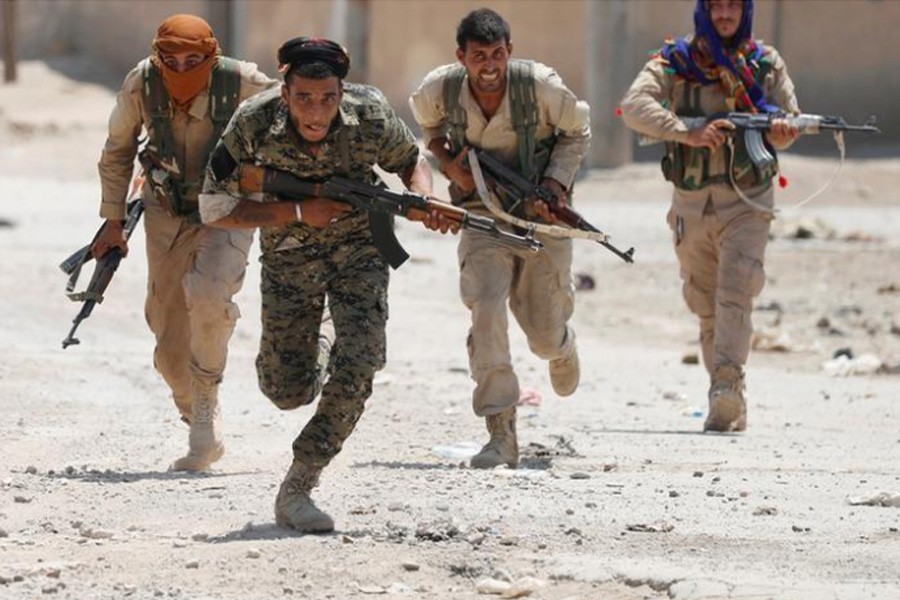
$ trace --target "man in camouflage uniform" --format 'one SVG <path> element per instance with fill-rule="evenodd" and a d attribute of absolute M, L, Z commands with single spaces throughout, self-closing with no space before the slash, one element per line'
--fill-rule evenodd
<path fill-rule="evenodd" d="M 674 233 L 675 250 L 680 264 L 684 298 L 689 309 L 699 317 L 703 362 L 710 375 L 709 412 L 703 430 L 720 431 L 743 431 L 746 426 L 744 368 L 750 349 L 752 303 L 766 282 L 763 264 L 773 206 L 773 171 L 760 172 L 751 162 L 741 139 L 736 137 L 733 151 L 725 143 L 734 126 L 727 120 L 717 119 L 690 131 L 677 116 L 704 116 L 727 111 L 799 113 L 793 85 L 784 62 L 776 50 L 751 39 L 753 0 L 697 0 L 694 16 L 696 28 L 694 36 L 668 42 L 643 68 L 622 101 L 623 120 L 631 129 L 668 142 L 663 166 L 665 177 L 676 185 L 668 221 Z M 788 147 L 799 133 L 784 120 L 777 118 L 765 141 L 777 150 Z M 744 202 L 735 185 L 749 201 Z"/>
<path fill-rule="evenodd" d="M 514 67 L 531 69 L 531 75 L 515 83 L 512 76 L 510 29 L 504 18 L 490 9 L 479 9 L 464 17 L 457 30 L 457 64 L 442 66 L 429 73 L 409 101 L 428 147 L 440 164 L 441 171 L 450 181 L 453 201 L 471 210 L 486 211 L 477 195 L 471 174 L 463 165 L 463 146 L 481 147 L 523 174 L 528 171 L 563 204 L 568 201 L 575 175 L 590 145 L 589 105 L 577 99 L 553 69 L 542 64 L 521 61 Z M 537 254 L 511 248 L 463 230 L 458 250 L 461 298 L 473 316 L 467 342 L 471 374 L 476 383 L 473 398 L 474 414 L 485 417 L 490 440 L 471 461 L 472 468 L 491 468 L 504 464 L 517 467 L 516 403 L 520 395 L 519 383 L 511 363 L 508 334 L 507 303 L 526 335 L 531 351 L 548 362 L 552 387 L 559 396 L 568 396 L 576 391 L 580 373 L 574 330 L 568 323 L 575 305 L 571 274 L 572 241 L 537 234 L 545 248 Z M 532 141 L 544 160 L 522 151 L 525 141 L 517 132 L 517 117 L 513 112 L 512 85 L 520 85 L 515 92 L 532 100 L 537 116 Z M 556 222 L 545 203 L 533 202 L 532 210 L 543 219 Z M 457 94 L 448 91 L 455 77 Z M 461 111 L 463 119 L 452 119 Z"/>
<path fill-rule="evenodd" d="M 376 372 L 385 365 L 388 267 L 373 244 L 365 211 L 318 197 L 292 203 L 266 194 L 248 195 L 241 186 L 241 163 L 250 163 L 285 171 L 305 180 L 320 181 L 335 175 L 371 184 L 380 182 L 373 166 L 398 174 L 409 189 L 426 195 L 431 193 L 431 175 L 408 128 L 394 113 L 381 92 L 374 87 L 342 82 L 349 68 L 349 55 L 336 42 L 298 37 L 285 43 L 277 54 L 285 80 L 281 90 L 264 93 L 241 106 L 212 155 L 200 204 L 203 221 L 219 227 L 261 227 L 263 331 L 257 363 L 260 388 L 278 408 L 287 410 L 311 403 L 321 391 L 316 413 L 293 443 L 293 460 L 276 498 L 276 523 L 306 532 L 333 531 L 333 520 L 309 499 L 323 468 L 334 458 L 362 415 Z M 320 322 L 327 301 L 337 338 L 320 338 Z"/>
<path fill-rule="evenodd" d="M 102 187 L 101 216 L 107 220 L 91 251 L 97 258 L 116 246 L 127 252 L 123 231 L 125 201 L 143 128 L 146 132 L 158 163 L 147 174 L 142 194 L 149 275 L 145 314 L 156 341 L 153 363 L 168 385 L 183 420 L 190 424 L 189 453 L 172 464 L 172 470 L 203 470 L 225 453 L 220 430 L 217 390 L 225 368 L 228 343 L 240 311 L 232 299 L 242 285 L 252 231 L 228 231 L 202 226 L 197 215 L 197 196 L 208 155 L 230 114 L 221 118 L 218 130 L 213 114 L 217 106 L 210 90 L 220 78 L 230 77 L 234 108 L 239 101 L 278 83 L 259 72 L 256 65 L 222 57 L 210 26 L 201 18 L 190 15 L 175 15 L 162 23 L 153 42 L 153 54 L 139 63 L 126 77 L 109 120 L 109 132 L 99 164 Z M 167 177 L 172 187 L 162 188 L 150 183 L 158 177 Z M 176 187 L 178 202 L 172 197 Z"/>

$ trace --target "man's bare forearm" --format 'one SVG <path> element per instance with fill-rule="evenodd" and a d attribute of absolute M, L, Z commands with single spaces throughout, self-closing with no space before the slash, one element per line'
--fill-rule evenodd
<path fill-rule="evenodd" d="M 298 222 L 298 212 L 297 207 L 299 203 L 294 201 L 260 202 L 249 200 L 241 200 L 232 212 L 227 216 L 209 223 L 211 226 L 228 229 L 237 229 L 275 226 Z"/>
<path fill-rule="evenodd" d="M 430 167 L 424 158 L 420 156 L 415 166 L 400 174 L 400 177 L 407 189 L 426 196 L 431 195 L 433 190 L 433 179 Z"/>
<path fill-rule="evenodd" d="M 447 146 L 448 142 L 447 138 L 434 138 L 429 143 L 427 147 L 438 162 L 439 169 L 442 173 L 446 163 L 450 162 L 453 158 Z"/>

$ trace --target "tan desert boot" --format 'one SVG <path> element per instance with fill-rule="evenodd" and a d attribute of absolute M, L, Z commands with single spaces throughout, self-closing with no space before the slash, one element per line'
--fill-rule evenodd
<path fill-rule="evenodd" d="M 169 469 L 173 471 L 201 471 L 207 469 L 224 455 L 225 451 L 220 428 L 220 414 L 217 397 L 218 385 L 192 381 L 192 390 L 193 398 L 189 437 L 189 450 L 187 455 L 176 460 Z"/>
<path fill-rule="evenodd" d="M 189 425 L 190 425 L 192 417 L 192 401 L 190 395 L 187 396 L 173 395 L 174 402 L 181 416 L 181 421 Z"/>
<path fill-rule="evenodd" d="M 470 467 L 480 469 L 488 469 L 505 464 L 510 468 L 516 468 L 518 464 L 518 447 L 516 433 L 516 408 L 513 406 L 500 413 L 486 417 L 486 423 L 487 429 L 490 434 L 490 441 L 470 460 Z"/>
<path fill-rule="evenodd" d="M 729 432 L 745 431 L 746 427 L 746 404 L 744 396 L 745 389 L 743 372 L 740 367 L 732 365 L 723 365 L 715 368 L 709 393 L 709 413 L 704 425 L 704 431 Z"/>
<path fill-rule="evenodd" d="M 560 396 L 568 396 L 574 393 L 578 386 L 580 378 L 580 365 L 575 338 L 574 330 L 569 327 L 561 358 L 552 359 L 549 363 L 549 372 L 552 386 L 556 394 Z"/>
<path fill-rule="evenodd" d="M 291 528 L 304 533 L 326 533 L 334 530 L 334 522 L 330 516 L 316 507 L 309 495 L 312 489 L 317 485 L 321 469 L 308 466 L 294 459 L 280 487 L 275 504 L 275 516 L 276 522 L 279 526 Z"/>

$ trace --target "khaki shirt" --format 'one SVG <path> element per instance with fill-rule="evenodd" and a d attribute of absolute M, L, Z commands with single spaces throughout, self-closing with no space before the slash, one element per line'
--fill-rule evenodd
<path fill-rule="evenodd" d="M 151 129 L 151 115 L 144 101 L 143 86 L 143 71 L 149 61 L 149 57 L 140 62 L 126 77 L 109 120 L 108 135 L 98 166 L 101 180 L 102 194 L 100 216 L 106 219 L 124 219 L 126 197 L 133 173 L 134 163 L 142 131 Z M 209 92 L 208 87 L 194 99 L 186 112 L 177 109 L 171 119 L 177 164 L 185 174 L 185 181 L 199 181 L 204 174 L 206 157 L 203 153 L 211 147 L 210 140 L 215 130 L 209 110 Z M 241 78 L 239 99 L 243 100 L 266 89 L 279 85 L 279 81 L 271 79 L 258 70 L 254 63 L 239 61 Z M 152 190 L 145 184 L 143 198 L 153 201 Z"/>
<path fill-rule="evenodd" d="M 570 189 L 577 171 L 589 148 L 591 132 L 590 125 L 590 110 L 587 103 L 578 99 L 565 85 L 557 73 L 548 66 L 535 62 L 534 71 L 539 117 L 535 138 L 537 143 L 557 133 L 558 138 L 543 176 L 554 179 Z M 509 97 L 509 78 L 507 78 L 507 91 L 497 112 L 490 120 L 486 119 L 470 90 L 467 75 L 461 87 L 459 102 L 467 115 L 466 141 L 473 146 L 489 151 L 511 166 L 517 166 L 518 138 L 513 126 Z M 410 106 L 416 120 L 423 130 L 426 145 L 434 139 L 446 136 L 449 130 L 443 92 L 446 78 L 456 65 L 440 66 L 428 74 L 410 98 Z"/>
<path fill-rule="evenodd" d="M 703 116 L 728 111 L 725 94 L 719 84 L 703 85 L 688 81 L 667 70 L 668 66 L 663 59 L 656 57 L 647 62 L 630 87 L 621 104 L 623 120 L 628 127 L 651 138 L 682 143 L 687 139 L 688 128 L 676 117 L 676 113 L 685 108 L 685 86 L 689 86 L 688 95 L 693 98 L 694 88 L 699 87 L 699 106 L 695 107 Z M 788 113 L 800 113 L 793 85 L 784 62 L 779 53 L 771 46 L 764 46 L 764 55 L 771 63 L 771 68 L 761 83 L 761 87 L 769 103 L 778 106 Z M 709 172 L 711 176 L 726 173 L 724 146 L 711 154 Z"/>
<path fill-rule="evenodd" d="M 223 134 L 221 142 L 237 163 L 248 162 L 289 172 L 305 180 L 318 181 L 337 176 L 376 185 L 381 182 L 374 170 L 375 165 L 388 172 L 401 174 L 414 168 L 419 159 L 419 150 L 414 137 L 404 122 L 397 117 L 380 90 L 368 85 L 345 83 L 338 116 L 315 156 L 311 154 L 291 121 L 288 109 L 277 90 L 266 92 L 241 105 Z M 303 223 L 261 228 L 260 242 L 263 253 L 294 248 L 319 241 L 322 237 L 348 235 L 361 232 L 368 228 L 368 216 L 362 209 L 357 208 L 328 228 L 318 229 Z M 201 218 L 206 224 L 228 216 L 243 198 L 258 201 L 278 200 L 261 194 L 246 196 L 240 192 L 238 169 L 222 180 L 217 180 L 209 168 L 199 200 Z"/>

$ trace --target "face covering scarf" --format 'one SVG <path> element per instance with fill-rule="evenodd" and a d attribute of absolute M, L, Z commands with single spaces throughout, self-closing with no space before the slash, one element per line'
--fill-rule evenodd
<path fill-rule="evenodd" d="M 219 53 L 218 43 L 211 28 L 205 20 L 192 15 L 173 15 L 161 24 L 151 46 L 155 53 L 152 59 L 161 72 L 164 84 L 176 108 L 186 108 L 192 100 L 208 86 L 211 72 Z M 185 52 L 202 54 L 207 57 L 203 62 L 187 71 L 179 72 L 167 67 L 159 57 L 163 54 L 176 54 Z"/>

